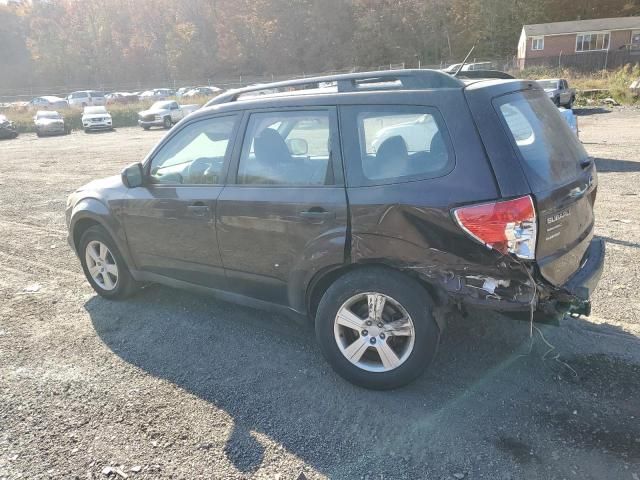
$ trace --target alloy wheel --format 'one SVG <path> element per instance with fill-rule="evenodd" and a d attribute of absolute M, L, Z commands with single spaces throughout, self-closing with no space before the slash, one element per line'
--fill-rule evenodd
<path fill-rule="evenodd" d="M 415 331 L 413 321 L 404 307 L 390 296 L 375 292 L 368 292 L 355 295 L 345 302 L 339 309 L 334 322 L 334 334 L 335 340 L 341 352 L 351 363 L 364 370 L 372 372 L 386 372 L 396 369 L 406 361 L 413 350 L 415 342 Z"/>
<path fill-rule="evenodd" d="M 85 258 L 88 271 L 95 283 L 101 288 L 107 291 L 112 291 L 117 287 L 118 281 L 118 267 L 115 258 L 106 245 L 99 241 L 95 240 L 88 243 L 86 247 Z"/>

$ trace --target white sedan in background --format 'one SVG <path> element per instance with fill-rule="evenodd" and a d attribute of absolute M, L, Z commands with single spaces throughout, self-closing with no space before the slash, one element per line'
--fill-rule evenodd
<path fill-rule="evenodd" d="M 100 130 L 113 130 L 112 118 L 104 106 L 88 106 L 84 108 L 82 119 L 82 124 L 85 132 Z"/>

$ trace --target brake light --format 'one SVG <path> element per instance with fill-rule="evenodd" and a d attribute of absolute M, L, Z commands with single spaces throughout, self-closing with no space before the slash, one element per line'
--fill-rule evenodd
<path fill-rule="evenodd" d="M 511 253 L 523 259 L 534 259 L 537 229 L 537 222 L 535 209 L 531 196 L 527 196 L 516 199 L 462 207 L 453 211 L 454 217 L 463 230 L 477 241 L 504 254 Z"/>

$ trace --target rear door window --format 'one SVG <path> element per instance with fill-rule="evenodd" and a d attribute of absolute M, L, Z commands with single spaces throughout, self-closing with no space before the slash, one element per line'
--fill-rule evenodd
<path fill-rule="evenodd" d="M 581 174 L 580 162 L 589 156 L 575 134 L 570 129 L 554 104 L 540 91 L 534 90 L 526 92 L 511 94 L 496 99 L 494 103 L 519 154 L 525 174 L 531 187 L 534 192 L 542 192 L 570 182 Z"/>
<path fill-rule="evenodd" d="M 450 172 L 455 163 L 449 138 L 443 122 L 437 110 L 429 107 L 395 106 L 363 107 L 343 107 L 349 123 L 355 122 L 359 144 L 359 153 L 360 161 L 349 161 L 348 166 L 351 185 L 373 185 L 397 183 L 443 176 Z"/>

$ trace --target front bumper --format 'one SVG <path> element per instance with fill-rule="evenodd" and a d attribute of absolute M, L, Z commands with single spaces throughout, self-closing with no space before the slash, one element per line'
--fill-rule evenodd
<path fill-rule="evenodd" d="M 138 125 L 144 128 L 147 127 L 159 127 L 164 126 L 164 122 L 162 119 L 158 120 L 153 119 L 155 120 L 138 120 Z"/>
<path fill-rule="evenodd" d="M 84 130 L 91 130 L 89 131 L 98 130 L 109 130 L 113 129 L 112 122 L 84 122 L 83 125 Z"/>
<path fill-rule="evenodd" d="M 65 133 L 65 128 L 64 124 L 59 126 L 50 126 L 38 127 L 37 126 L 36 131 L 42 135 L 48 135 L 61 134 Z"/>

